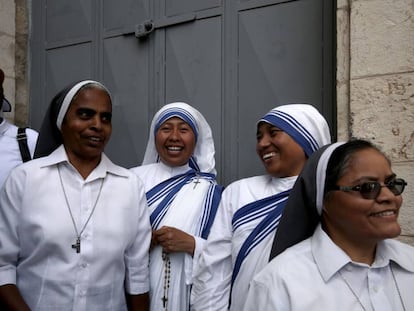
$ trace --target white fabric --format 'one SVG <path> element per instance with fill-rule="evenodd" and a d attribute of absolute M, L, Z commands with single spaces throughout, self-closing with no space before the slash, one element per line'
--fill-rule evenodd
<path fill-rule="evenodd" d="M 332 310 L 344 311 L 353 310 L 363 310 L 356 298 L 340 275 L 339 270 L 359 297 L 366 310 L 387 311 L 395 311 L 404 310 L 390 269 L 390 261 L 394 262 L 392 267 L 403 301 L 406 310 L 414 310 L 414 296 L 412 292 L 412 286 L 414 282 L 414 248 L 395 240 L 384 240 L 378 244 L 375 260 L 371 267 L 365 264 L 355 263 L 337 246 L 331 240 L 319 225 L 312 237 L 288 249 L 269 263 L 252 281 L 244 311 L 284 311 L 305 310 L 309 311 Z"/>
<path fill-rule="evenodd" d="M 317 185 L 316 190 L 316 208 L 320 216 L 322 214 L 323 206 L 323 200 L 325 185 L 326 170 L 330 157 L 334 150 L 345 142 L 336 142 L 331 145 L 324 151 L 319 160 L 316 173 L 316 181 Z"/>
<path fill-rule="evenodd" d="M 158 227 L 167 226 L 174 227 L 194 236 L 196 243 L 194 257 L 188 254 L 182 252 L 170 254 L 171 269 L 170 282 L 170 287 L 168 297 L 168 311 L 184 311 L 189 309 L 190 287 L 192 282 L 193 266 L 193 261 L 196 261 L 204 245 L 205 240 L 194 235 L 200 225 L 204 201 L 210 182 L 200 176 L 198 185 L 192 182 L 183 186 L 172 203 L 167 213 Z M 164 263 L 162 259 L 162 250 L 161 246 L 156 246 L 150 253 L 150 280 L 151 287 L 150 291 L 151 305 L 150 310 L 164 310 L 162 302 L 162 298 L 164 295 Z M 156 163 L 130 169 L 141 178 L 144 183 L 146 191 L 165 180 L 177 175 L 187 172 L 191 168 L 187 165 L 179 167 L 169 167 L 162 163 Z M 150 215 L 158 205 L 155 203 L 150 208 Z"/>
<path fill-rule="evenodd" d="M 196 121 L 199 131 L 197 141 L 193 155 L 199 167 L 201 172 L 216 174 L 215 165 L 215 150 L 211 128 L 201 113 L 186 103 L 176 102 L 164 106 L 156 113 L 152 121 L 149 133 L 149 137 L 146 150 L 142 164 L 144 165 L 158 162 L 158 154 L 156 150 L 155 144 L 154 129 L 160 114 L 167 109 L 177 107 L 188 111 Z"/>
<path fill-rule="evenodd" d="M 0 125 L 0 189 L 12 169 L 18 165 L 22 164 L 22 160 L 20 151 L 17 139 L 17 135 L 18 127 L 10 123 L 4 118 Z M 31 129 L 27 128 L 26 130 L 27 140 L 29 151 L 33 158 L 34 151 L 36 144 L 38 133 Z"/>
<path fill-rule="evenodd" d="M 100 163 L 84 181 L 75 168 L 69 164 L 64 148 L 60 146 L 50 156 L 33 160 L 23 164 L 12 171 L 0 194 L 0 284 L 16 284 L 23 297 L 32 310 L 74 310 L 79 311 L 126 310 L 124 291 L 124 281 L 126 291 L 131 294 L 141 294 L 149 291 L 148 252 L 150 241 L 150 228 L 148 210 L 143 185 L 137 177 L 126 169 L 115 165 L 103 154 Z M 79 231 L 88 217 L 95 202 L 102 179 L 104 183 L 96 209 L 82 235 L 81 244 L 81 252 L 77 253 L 71 246 L 75 241 L 75 232 L 65 200 L 57 169 L 58 163 L 72 212 Z"/>
<path fill-rule="evenodd" d="M 329 127 L 327 122 L 323 116 L 319 112 L 316 108 L 309 104 L 289 104 L 279 106 L 271 110 L 261 119 L 257 122 L 267 122 L 279 128 L 289 134 L 302 148 L 307 156 L 309 156 L 321 147 L 331 142 Z"/>
<path fill-rule="evenodd" d="M 232 219 L 236 211 L 248 204 L 292 188 L 297 177 L 275 178 L 268 176 L 257 176 L 237 181 L 229 185 L 223 192 L 222 199 L 206 245 L 200 258 L 199 267 L 195 273 L 191 296 L 192 310 L 227 310 L 229 299 L 231 277 L 236 257 L 243 243 L 252 231 L 263 218 L 261 217 L 249 223 L 248 226 L 233 232 Z M 255 274 L 263 268 L 268 262 L 274 235 L 274 233 L 267 236 L 244 261 L 232 289 L 231 310 L 241 310 L 248 290 L 248 284 Z"/>

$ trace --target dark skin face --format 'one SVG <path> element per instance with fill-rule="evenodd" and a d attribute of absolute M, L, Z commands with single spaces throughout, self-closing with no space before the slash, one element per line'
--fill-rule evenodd
<path fill-rule="evenodd" d="M 89 88 L 80 91 L 72 101 L 66 114 L 62 124 L 61 130 L 63 141 L 69 160 L 78 170 L 84 178 L 99 164 L 103 150 L 109 140 L 112 130 L 112 125 L 111 121 L 112 113 L 112 104 L 109 96 L 104 90 L 97 88 Z"/>
<path fill-rule="evenodd" d="M 355 191 L 346 192 L 342 191 L 333 191 L 327 194 L 324 203 L 323 224 L 325 230 L 335 243 L 345 250 L 352 259 L 369 264 L 373 261 L 376 243 L 385 239 L 394 238 L 400 234 L 401 230 L 397 220 L 402 201 L 401 195 L 395 195 L 386 187 L 382 187 L 378 197 L 374 199 L 364 199 L 359 192 Z M 344 186 L 354 186 L 369 181 L 377 181 L 383 185 L 395 177 L 388 160 L 380 153 L 374 149 L 360 150 L 354 154 L 344 175 L 337 181 L 337 185 Z"/>
<path fill-rule="evenodd" d="M 257 133 L 257 140 L 256 151 L 262 162 L 268 174 L 274 177 L 286 177 L 299 175 L 306 161 L 306 156 L 301 146 L 285 132 L 270 124 L 262 121 L 258 126 Z"/>
<path fill-rule="evenodd" d="M 181 166 L 188 162 L 194 151 L 196 144 L 195 134 L 189 124 L 177 117 L 173 117 L 164 122 L 157 131 L 155 137 L 155 141 L 156 149 L 163 163 L 164 163 L 172 167 Z"/>

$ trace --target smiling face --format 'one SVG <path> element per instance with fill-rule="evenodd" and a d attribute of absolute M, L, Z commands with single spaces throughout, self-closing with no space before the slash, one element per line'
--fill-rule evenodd
<path fill-rule="evenodd" d="M 112 107 L 110 98 L 106 91 L 96 87 L 88 87 L 79 91 L 72 101 L 62 123 L 61 131 L 64 145 L 70 161 L 73 164 L 85 161 L 89 161 L 98 164 L 105 146 L 109 140 L 112 130 L 111 118 L 112 116 Z"/>
<path fill-rule="evenodd" d="M 156 149 L 163 163 L 173 167 L 178 166 L 182 166 L 188 162 L 194 151 L 196 144 L 195 134 L 189 124 L 177 117 L 172 117 L 164 122 L 158 129 L 155 136 L 155 141 Z"/>
<path fill-rule="evenodd" d="M 323 223 L 325 230 L 335 243 L 341 246 L 348 245 L 374 245 L 379 241 L 389 238 L 393 238 L 399 235 L 401 230 L 397 220 L 400 207 L 402 203 L 402 199 L 401 195 L 395 195 L 386 187 L 382 187 L 378 197 L 374 199 L 364 199 L 358 191 L 332 191 L 327 194 L 324 203 Z M 373 148 L 369 148 L 355 152 L 350 158 L 342 176 L 339 179 L 336 184 L 340 186 L 354 186 L 369 181 L 376 181 L 383 185 L 395 177 L 388 160 L 379 152 Z"/>
<path fill-rule="evenodd" d="M 298 176 L 306 161 L 306 156 L 301 146 L 285 132 L 270 124 L 262 121 L 258 126 L 256 151 L 260 158 L 268 174 L 274 177 L 279 177 Z"/>

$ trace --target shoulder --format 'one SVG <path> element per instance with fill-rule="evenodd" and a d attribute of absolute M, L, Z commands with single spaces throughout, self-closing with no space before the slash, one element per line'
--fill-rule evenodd
<path fill-rule="evenodd" d="M 283 282 L 293 278 L 297 279 L 302 277 L 310 271 L 317 269 L 317 267 L 313 258 L 311 250 L 311 244 L 310 239 L 307 239 L 287 249 L 273 259 L 256 275 L 255 280 L 260 283 L 272 283 L 277 281 L 279 282 Z"/>
<path fill-rule="evenodd" d="M 383 252 L 382 257 L 388 258 L 394 261 L 406 269 L 414 272 L 414 247 L 412 246 L 394 239 L 388 239 L 383 241 L 380 245 L 379 252 Z"/>
<path fill-rule="evenodd" d="M 159 170 L 160 165 L 159 167 L 158 163 L 154 163 L 150 164 L 138 166 L 131 168 L 130 169 L 131 172 L 139 176 L 142 175 L 146 174 L 150 172 L 154 172 L 158 170 Z"/>
<path fill-rule="evenodd" d="M 227 186 L 226 189 L 228 188 L 233 189 L 237 188 L 241 188 L 258 187 L 265 184 L 269 182 L 269 177 L 265 175 L 260 175 L 262 176 L 257 176 L 249 177 L 241 179 L 234 181 Z"/>

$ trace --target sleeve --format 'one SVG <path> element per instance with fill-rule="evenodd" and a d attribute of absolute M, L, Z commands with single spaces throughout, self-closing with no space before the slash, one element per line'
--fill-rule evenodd
<path fill-rule="evenodd" d="M 18 232 L 20 216 L 20 212 L 22 201 L 22 195 L 24 192 L 23 188 L 24 178 L 24 172 L 13 170 L 0 191 L 0 285 L 11 284 L 16 284 L 16 268 L 20 251 L 19 246 L 20 245 Z"/>
<path fill-rule="evenodd" d="M 195 270 L 191 295 L 191 306 L 193 311 L 206 310 L 227 310 L 229 301 L 230 288 L 232 271 L 233 267 L 232 262 L 232 218 L 231 205 L 228 200 L 231 196 L 230 189 L 226 189 L 223 194 L 220 204 L 206 244 L 200 256 Z"/>
<path fill-rule="evenodd" d="M 132 295 L 141 294 L 149 291 L 149 250 L 151 238 L 151 229 L 146 198 L 143 185 L 139 179 L 134 174 L 134 188 L 135 194 L 134 198 L 138 211 L 137 219 L 133 222 L 137 226 L 136 235 L 125 255 L 126 275 L 125 284 L 127 292 Z"/>
<path fill-rule="evenodd" d="M 207 240 L 197 236 L 193 236 L 195 240 L 195 248 L 193 256 L 187 255 L 186 254 L 185 262 L 185 266 L 187 270 L 187 266 L 188 268 L 188 272 L 186 269 L 187 283 L 187 285 L 192 284 L 194 279 L 195 273 L 198 269 L 198 265 L 201 254 L 206 244 Z M 191 264 L 190 266 L 190 262 L 191 260 Z"/>

